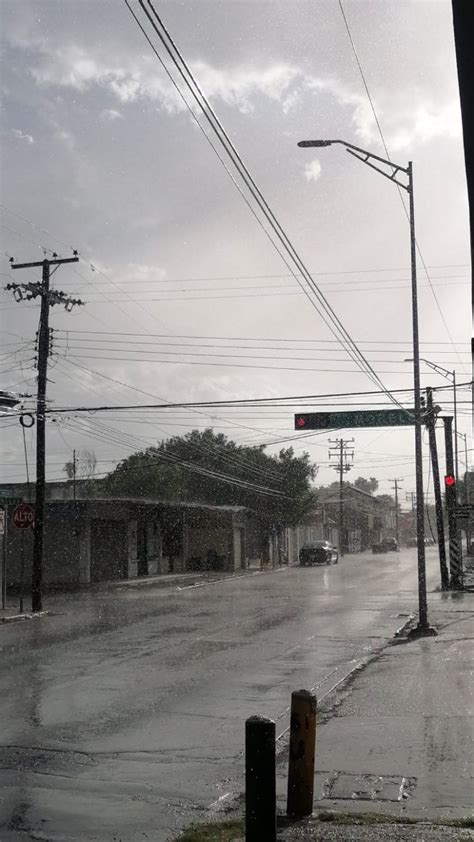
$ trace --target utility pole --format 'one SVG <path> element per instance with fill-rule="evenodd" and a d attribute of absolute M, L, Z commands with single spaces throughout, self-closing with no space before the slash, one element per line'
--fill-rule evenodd
<path fill-rule="evenodd" d="M 75 502 L 76 498 L 76 451 L 74 448 L 73 453 L 73 499 Z"/>
<path fill-rule="evenodd" d="M 438 544 L 441 584 L 442 590 L 447 590 L 449 587 L 449 573 L 447 568 L 443 513 L 438 456 L 436 438 L 436 415 L 439 408 L 433 406 L 433 391 L 431 387 L 426 388 L 426 404 L 427 408 L 426 423 L 428 431 L 433 477 Z"/>
<path fill-rule="evenodd" d="M 464 442 L 465 467 L 464 480 L 464 503 L 470 504 L 469 473 L 468 455 L 467 438 L 467 433 L 457 435 L 462 438 Z M 467 553 L 470 552 L 471 541 L 470 524 L 469 518 L 466 525 L 466 537 Z"/>
<path fill-rule="evenodd" d="M 410 500 L 411 502 L 411 510 L 415 512 L 416 506 L 416 492 L 412 491 L 410 492 L 406 492 L 405 497 L 406 500 Z"/>
<path fill-rule="evenodd" d="M 393 488 L 395 492 L 395 535 L 397 543 L 399 544 L 399 527 L 398 504 L 398 496 L 399 484 L 405 480 L 402 478 L 394 478 L 388 480 L 394 483 Z"/>
<path fill-rule="evenodd" d="M 456 505 L 456 489 L 454 469 L 452 425 L 453 419 L 451 416 L 443 416 L 445 439 L 446 461 L 445 493 L 446 505 L 448 516 L 449 546 L 450 585 L 452 589 L 462 589 L 462 558 L 460 542 L 458 524 L 455 511 Z"/>
<path fill-rule="evenodd" d="M 52 265 L 58 266 L 64 264 L 78 262 L 77 252 L 73 252 L 74 257 L 60 259 L 55 252 L 52 259 L 45 259 L 39 262 L 21 263 L 14 264 L 12 257 L 10 261 L 12 269 L 25 269 L 42 267 L 42 282 L 10 283 L 4 289 L 12 290 L 16 301 L 29 301 L 40 296 L 41 305 L 38 335 L 38 350 L 37 365 L 38 375 L 36 421 L 36 488 L 31 598 L 33 612 L 42 611 L 43 544 L 45 511 L 45 460 L 46 456 L 45 443 L 45 421 L 47 374 L 47 364 L 50 348 L 49 313 L 50 307 L 62 303 L 69 312 L 73 306 L 83 304 L 81 300 L 71 298 L 61 291 L 50 288 L 50 269 Z"/>
<path fill-rule="evenodd" d="M 344 554 L 343 534 L 344 522 L 343 497 L 343 477 L 344 473 L 349 471 L 351 467 L 348 460 L 353 458 L 354 454 L 354 450 L 350 448 L 351 443 L 354 442 L 354 438 L 347 440 L 341 439 L 328 440 L 334 446 L 329 449 L 329 458 L 336 455 L 340 461 L 334 467 L 339 474 L 339 516 L 338 520 L 339 536 L 339 552 L 342 558 Z"/>

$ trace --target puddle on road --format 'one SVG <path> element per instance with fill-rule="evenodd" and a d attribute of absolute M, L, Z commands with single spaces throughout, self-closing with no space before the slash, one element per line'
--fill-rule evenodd
<path fill-rule="evenodd" d="M 408 777 L 388 775 L 359 774 L 343 772 L 334 772 L 323 782 L 323 798 L 334 800 L 349 800 L 372 801 L 401 802 L 411 797 L 416 786 L 417 779 L 413 777 Z"/>

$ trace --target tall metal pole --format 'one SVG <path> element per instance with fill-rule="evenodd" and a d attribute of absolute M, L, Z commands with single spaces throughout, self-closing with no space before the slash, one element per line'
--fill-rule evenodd
<path fill-rule="evenodd" d="M 458 493 L 457 488 L 459 480 L 458 448 L 458 436 L 457 413 L 457 399 L 456 376 L 456 372 L 454 369 L 452 373 L 453 379 L 454 409 L 454 448 L 456 488 L 456 500 L 458 497 Z"/>
<path fill-rule="evenodd" d="M 459 532 L 455 513 L 456 503 L 456 497 L 455 486 L 449 485 L 445 488 L 446 500 L 446 505 L 448 516 L 449 542 L 450 578 L 450 584 L 452 589 L 460 589 L 462 586 L 462 567 L 461 548 L 459 538 Z M 453 418 L 449 416 L 443 418 L 445 437 L 446 467 L 446 472 L 448 476 L 454 476 L 454 468 L 452 430 L 452 424 Z"/>
<path fill-rule="evenodd" d="M 413 167 L 411 160 L 408 164 L 408 185 L 410 229 L 412 305 L 413 343 L 414 395 L 415 425 L 415 459 L 416 481 L 416 506 L 418 577 L 419 618 L 418 629 L 422 631 L 429 629 L 428 619 L 426 579 L 424 512 L 423 468 L 422 457 L 422 425 L 420 379 L 418 310 L 415 224 L 414 205 Z"/>
<path fill-rule="evenodd" d="M 433 413 L 433 392 L 431 387 L 426 388 L 427 400 L 427 424 L 431 457 L 435 503 L 436 519 L 438 543 L 441 585 L 443 590 L 449 589 L 449 574 L 447 566 L 443 515 L 438 456 L 436 441 L 435 417 Z"/>
<path fill-rule="evenodd" d="M 40 320 L 38 338 L 38 379 L 37 402 L 36 445 L 36 483 L 35 506 L 34 537 L 32 573 L 32 612 L 42 611 L 43 544 L 44 532 L 45 493 L 45 419 L 48 351 L 49 351 L 49 296 L 50 264 L 46 258 L 42 265 L 42 282 Z"/>

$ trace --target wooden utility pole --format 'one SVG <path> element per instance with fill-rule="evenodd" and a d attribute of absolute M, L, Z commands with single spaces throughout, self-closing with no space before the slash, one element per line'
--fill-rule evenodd
<path fill-rule="evenodd" d="M 449 589 L 449 572 L 447 567 L 444 526 L 438 455 L 436 439 L 436 415 L 433 403 L 433 391 L 431 387 L 426 388 L 426 403 L 427 409 L 426 424 L 428 431 L 433 477 L 438 544 L 440 570 L 441 586 L 443 590 Z"/>
<path fill-rule="evenodd" d="M 393 482 L 394 484 L 393 488 L 395 492 L 395 535 L 397 543 L 399 543 L 399 527 L 398 504 L 398 496 L 399 484 L 405 480 L 402 478 L 394 478 L 389 480 Z"/>
<path fill-rule="evenodd" d="M 337 456 L 339 461 L 334 467 L 339 474 L 339 516 L 338 520 L 339 540 L 339 553 L 342 557 L 344 553 L 343 535 L 344 521 L 343 494 L 343 474 L 351 469 L 348 459 L 354 457 L 354 450 L 349 448 L 354 439 L 346 440 L 341 439 L 328 440 L 334 446 L 329 449 L 329 459 L 333 456 Z"/>
<path fill-rule="evenodd" d="M 45 473 L 46 463 L 45 434 L 45 422 L 47 375 L 47 363 L 50 350 L 49 309 L 56 304 L 63 304 L 68 312 L 73 306 L 83 304 L 81 300 L 71 298 L 59 290 L 50 290 L 50 266 L 78 262 L 77 252 L 74 252 L 74 257 L 61 259 L 54 253 L 52 259 L 45 259 L 39 262 L 17 263 L 10 261 L 12 269 L 25 269 L 42 267 L 42 282 L 10 283 L 4 289 L 12 290 L 15 298 L 18 302 L 22 300 L 29 301 L 40 296 L 41 305 L 38 335 L 38 350 L 37 365 L 38 375 L 36 421 L 36 484 L 34 534 L 31 597 L 33 613 L 42 610 L 43 545 L 45 509 Z"/>

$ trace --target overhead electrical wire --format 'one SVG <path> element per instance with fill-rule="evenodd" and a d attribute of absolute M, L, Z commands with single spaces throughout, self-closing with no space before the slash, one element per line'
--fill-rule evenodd
<path fill-rule="evenodd" d="M 255 432 L 261 433 L 266 431 L 237 422 L 232 425 L 235 428 L 239 427 L 246 430 L 251 430 Z M 242 465 L 250 465 L 252 471 L 255 472 L 255 466 L 246 459 L 240 455 L 234 459 L 234 464 L 236 460 Z M 202 450 L 202 452 L 209 451 L 209 446 L 219 453 L 221 452 L 217 446 L 213 446 L 211 442 L 209 445 L 202 443 L 196 446 L 197 448 Z M 163 435 L 167 436 L 167 431 L 155 424 L 151 425 Z M 200 412 L 195 409 L 191 411 L 195 414 L 206 417 L 209 414 Z M 271 476 L 273 472 L 269 469 L 266 468 L 265 475 Z M 218 419 L 227 424 L 230 423 L 225 419 Z M 149 394 L 153 397 L 150 393 L 142 392 L 145 394 Z M 207 421 L 207 427 L 209 427 L 209 423 Z M 262 471 L 258 471 L 259 475 Z M 275 473 L 275 479 L 277 476 Z"/>
<path fill-rule="evenodd" d="M 148 4 L 152 14 L 146 9 L 143 0 L 139 0 L 140 5 L 183 81 L 221 145 L 273 231 L 292 263 L 288 263 L 269 232 L 253 209 L 251 209 L 258 222 L 313 306 L 335 337 L 339 339 L 354 363 L 375 383 L 382 387 L 392 400 L 396 402 L 346 330 L 323 294 L 320 290 L 273 213 L 204 94 L 200 88 L 150 0 Z M 229 171 L 205 130 L 199 118 L 192 109 L 168 68 L 127 0 L 123 0 L 169 78 L 194 119 L 230 175 Z M 306 281 L 306 287 L 294 271 L 294 264 Z M 243 196 L 241 188 L 232 176 L 232 181 Z M 246 203 L 250 207 L 248 200 L 244 196 Z M 309 287 L 314 297 L 308 291 Z"/>
<path fill-rule="evenodd" d="M 228 484 L 250 491 L 282 499 L 289 499 L 284 493 L 268 486 L 263 486 L 243 480 L 237 477 L 211 470 L 179 458 L 172 455 L 161 452 L 156 448 L 154 453 L 147 458 L 153 461 L 175 464 L 188 470 L 211 479 Z M 114 440 L 114 435 L 100 430 L 97 432 L 90 432 L 91 435 L 102 440 L 115 441 L 122 444 L 128 439 L 132 440 L 132 437 L 117 436 Z M 136 446 L 132 444 L 132 448 Z"/>
<path fill-rule="evenodd" d="M 68 343 L 63 349 L 65 356 L 77 356 L 73 352 L 78 350 L 82 351 L 114 353 L 144 354 L 153 356 L 160 355 L 166 357 L 172 357 L 179 364 L 177 357 L 198 357 L 241 360 L 259 360 L 274 361 L 283 360 L 288 362 L 301 361 L 334 362 L 343 363 L 343 359 L 339 358 L 322 356 L 288 356 L 289 353 L 293 354 L 303 350 L 311 351 L 311 349 L 286 349 L 282 348 L 272 349 L 262 348 L 257 350 L 276 350 L 284 352 L 284 356 L 280 357 L 273 355 L 241 354 L 233 354 L 196 351 L 186 351 L 179 349 L 168 351 L 160 348 L 154 349 L 121 347 L 99 347 L 87 345 L 76 345 Z M 376 363 L 397 364 L 401 360 L 371 358 L 371 361 Z M 331 353 L 334 349 L 326 349 Z M 61 344 L 56 347 L 61 349 Z M 440 359 L 439 362 L 446 361 Z"/>
<path fill-rule="evenodd" d="M 45 413 L 91 412 L 121 410 L 163 409 L 189 407 L 194 408 L 231 406 L 236 405 L 257 405 L 279 400 L 298 402 L 305 400 L 312 400 L 320 398 L 366 396 L 385 394 L 385 390 L 376 390 L 372 391 L 360 391 L 304 395 L 281 396 L 233 399 L 213 401 L 199 401 L 152 404 L 130 405 L 120 407 L 112 406 L 67 407 L 47 408 Z M 402 389 L 394 389 L 394 393 L 412 395 L 413 387 Z M 439 392 L 452 389 L 452 385 L 433 387 L 433 392 Z M 472 380 L 457 384 L 458 389 L 472 386 Z M 143 391 L 130 387 L 135 391 Z"/>
<path fill-rule="evenodd" d="M 362 66 L 342 3 L 342 0 L 338 0 L 339 5 L 351 46 L 359 71 L 367 96 L 377 127 L 387 159 L 391 161 L 384 135 L 375 108 L 368 86 Z M 417 240 L 415 240 L 416 249 L 418 253 L 435 300 L 440 315 L 444 326 L 454 348 L 454 343 L 447 323 L 443 313 L 437 296 L 434 289 L 429 272 Z M 407 221 L 410 222 L 409 214 L 404 200 L 402 195 L 401 188 L 397 185 L 398 192 Z M 462 361 L 459 357 L 462 366 Z"/>
<path fill-rule="evenodd" d="M 99 335 L 116 336 L 143 336 L 159 338 L 190 339 L 229 341 L 261 341 L 284 342 L 321 343 L 340 344 L 338 340 L 330 339 L 310 339 L 297 337 L 293 338 L 269 337 L 218 336 L 212 335 L 180 334 L 148 334 L 127 333 L 116 331 L 95 331 L 66 329 L 58 329 L 57 333 Z M 376 340 L 358 340 L 358 344 L 379 344 L 383 342 L 384 344 L 405 345 L 411 346 L 411 340 L 391 340 L 380 339 Z M 443 345 L 452 343 L 442 340 L 426 341 L 419 344 L 423 347 L 427 345 Z M 456 344 L 466 344 L 461 341 Z"/>

